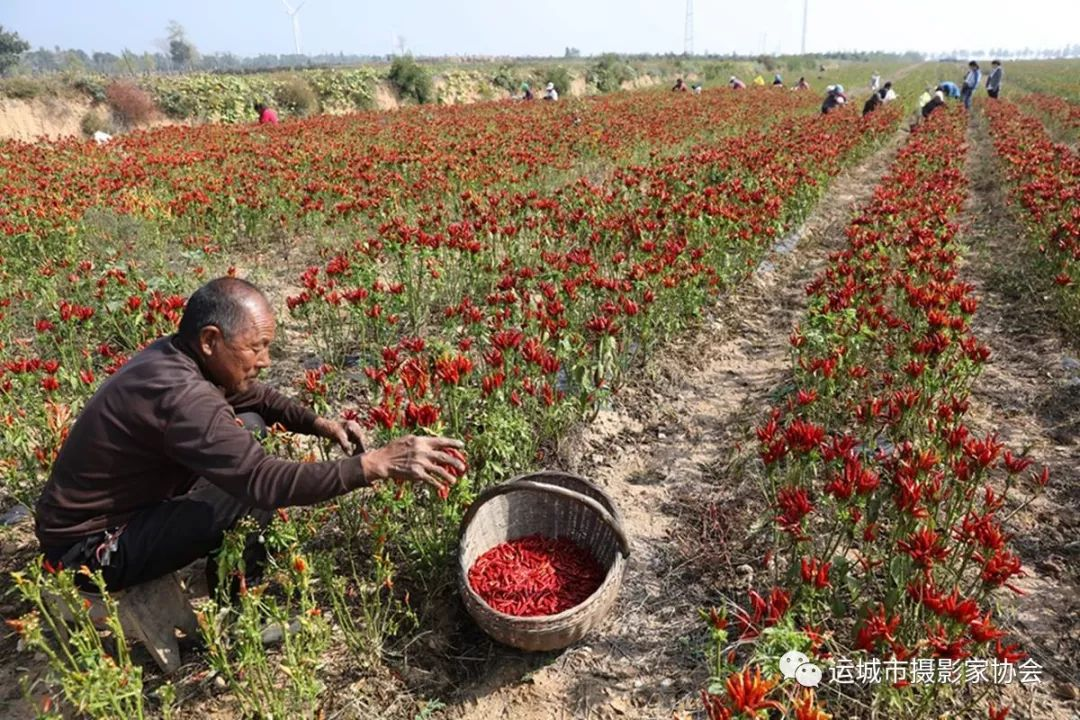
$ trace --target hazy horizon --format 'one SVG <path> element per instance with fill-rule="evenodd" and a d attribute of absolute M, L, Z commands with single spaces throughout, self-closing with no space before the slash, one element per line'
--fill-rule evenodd
<path fill-rule="evenodd" d="M 662 54 L 683 52 L 686 3 L 655 0 L 614 0 L 529 2 L 474 0 L 453 5 L 425 0 L 403 0 L 393 5 L 370 6 L 351 0 L 309 0 L 299 12 L 303 54 L 386 55 L 403 49 L 418 55 L 443 56 L 460 55 L 558 57 L 570 46 L 589 56 L 605 52 Z M 293 25 L 281 0 L 233 0 L 144 3 L 133 0 L 103 0 L 93 4 L 78 0 L 4 0 L 0 5 L 0 24 L 23 37 L 31 46 L 118 53 L 126 49 L 138 53 L 163 51 L 167 23 L 173 19 L 183 26 L 191 43 L 202 53 L 230 53 L 240 56 L 294 53 Z M 915 52 L 936 56 L 958 50 L 1053 50 L 1080 43 L 1080 3 L 1061 0 L 1030 0 L 1026 3 L 914 0 L 865 5 L 854 0 L 809 0 L 806 51 L 816 53 L 852 51 Z M 803 0 L 762 0 L 752 5 L 724 10 L 718 2 L 694 1 L 693 50 L 698 54 L 798 54 L 802 36 Z"/>

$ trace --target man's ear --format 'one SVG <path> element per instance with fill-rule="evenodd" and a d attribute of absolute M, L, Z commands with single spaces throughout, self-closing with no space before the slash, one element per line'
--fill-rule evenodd
<path fill-rule="evenodd" d="M 198 347 L 201 354 L 206 357 L 212 356 L 215 352 L 217 347 L 223 340 L 223 334 L 217 326 L 213 325 L 207 325 L 200 330 L 199 334 Z"/>

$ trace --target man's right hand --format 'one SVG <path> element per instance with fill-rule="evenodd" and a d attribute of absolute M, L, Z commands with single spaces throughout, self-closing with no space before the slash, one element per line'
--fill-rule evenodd
<path fill-rule="evenodd" d="M 460 440 L 442 437 L 425 437 L 409 435 L 394 439 L 384 447 L 370 451 L 360 457 L 365 479 L 369 482 L 385 479 L 426 483 L 438 490 L 444 490 L 457 481 L 446 466 L 454 467 L 460 473 L 466 470 L 464 463 L 446 450 L 465 448 Z"/>

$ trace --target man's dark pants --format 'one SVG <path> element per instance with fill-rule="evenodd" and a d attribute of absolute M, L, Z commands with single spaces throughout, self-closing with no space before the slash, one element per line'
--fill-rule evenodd
<path fill-rule="evenodd" d="M 245 516 L 251 516 L 261 528 L 269 524 L 274 511 L 254 508 L 250 500 L 232 496 L 206 480 L 200 478 L 188 492 L 141 511 L 130 519 L 116 540 L 116 550 L 111 550 L 104 566 L 99 560 L 104 556 L 97 551 L 107 537 L 102 532 L 67 546 L 43 547 L 47 561 L 73 569 L 85 565 L 93 571 L 101 568 L 108 590 L 118 590 L 149 581 L 180 569 L 203 557 L 209 557 L 206 576 L 212 594 L 216 584 L 217 568 L 212 554 L 220 548 L 224 534 Z M 265 548 L 255 535 L 248 538 L 244 553 L 245 570 L 249 575 L 257 571 L 265 559 Z M 254 412 L 239 415 L 245 426 L 257 434 L 265 431 L 265 423 Z M 88 590 L 95 589 L 80 575 L 78 584 Z"/>

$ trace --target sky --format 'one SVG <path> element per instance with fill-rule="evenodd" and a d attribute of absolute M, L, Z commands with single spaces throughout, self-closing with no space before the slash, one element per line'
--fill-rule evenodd
<path fill-rule="evenodd" d="M 395 51 L 402 36 L 406 50 L 416 55 L 561 56 L 568 45 L 587 55 L 608 52 L 680 53 L 684 50 L 685 0 L 309 0 L 299 12 L 303 52 L 384 55 Z M 17 32 L 33 46 L 107 52 L 160 50 L 169 20 L 179 21 L 200 53 L 229 52 L 240 56 L 292 53 L 294 48 L 292 23 L 281 0 L 0 0 L 0 26 Z M 806 49 L 810 52 L 861 50 L 947 52 L 955 49 L 1056 48 L 1080 42 L 1080 0 L 809 0 Z M 699 53 L 798 53 L 801 45 L 803 0 L 694 0 L 694 50 Z"/>

